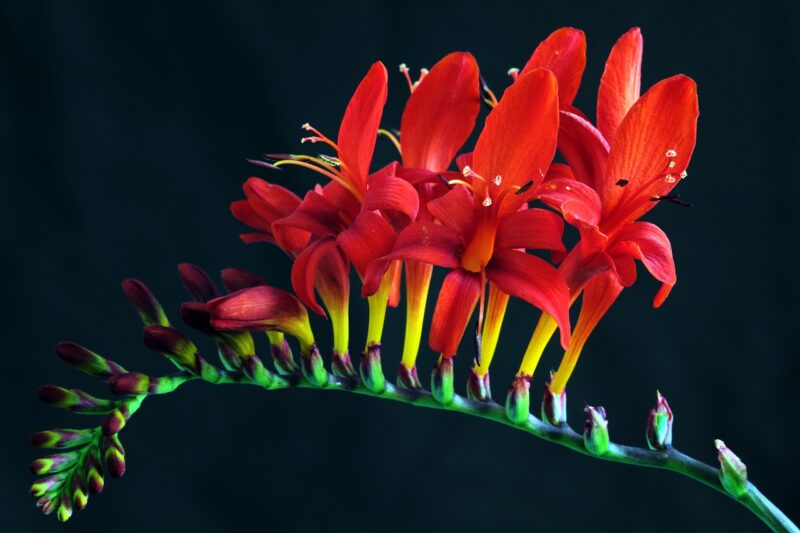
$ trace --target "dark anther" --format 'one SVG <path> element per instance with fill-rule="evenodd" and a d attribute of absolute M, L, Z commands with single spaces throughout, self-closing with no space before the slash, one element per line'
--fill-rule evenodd
<path fill-rule="evenodd" d="M 277 161 L 290 159 L 294 159 L 296 157 L 292 154 L 288 154 L 284 153 L 285 154 L 264 154 L 263 156 L 266 160 Z"/>
<path fill-rule="evenodd" d="M 438 178 L 449 188 L 447 189 L 452 189 L 453 187 L 448 181 L 442 174 L 438 174 Z"/>
<path fill-rule="evenodd" d="M 616 185 L 622 187 L 626 186 L 629 182 L 629 180 L 625 179 L 619 179 L 616 183 Z"/>
<path fill-rule="evenodd" d="M 320 159 L 324 162 L 332 166 L 338 167 L 341 165 L 341 161 L 336 158 L 332 157 L 322 154 L 318 154 L 319 159 Z"/>
<path fill-rule="evenodd" d="M 659 196 L 654 196 L 650 198 L 650 201 L 669 201 L 669 202 L 682 207 L 692 207 L 692 204 L 680 199 L 680 194 L 673 194 L 675 195 Z"/>
<path fill-rule="evenodd" d="M 259 160 L 247 159 L 246 160 L 247 162 L 254 165 L 259 166 L 266 168 L 270 170 L 283 170 L 278 167 L 268 162 Z"/>
<path fill-rule="evenodd" d="M 526 192 L 534 185 L 534 181 L 530 180 L 522 186 L 521 186 L 519 190 L 515 192 L 515 195 L 520 195 Z"/>

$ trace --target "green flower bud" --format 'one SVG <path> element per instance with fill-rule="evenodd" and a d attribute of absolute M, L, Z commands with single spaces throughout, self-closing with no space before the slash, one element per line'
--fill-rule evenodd
<path fill-rule="evenodd" d="M 303 375 L 308 382 L 318 387 L 325 387 L 328 382 L 328 373 L 324 366 L 322 358 L 318 349 L 315 344 L 311 344 L 301 354 L 301 368 Z"/>
<path fill-rule="evenodd" d="M 523 375 L 517 375 L 513 381 L 506 398 L 505 409 L 506 417 L 515 424 L 519 425 L 523 424 L 528 420 L 530 413 L 530 396 L 529 392 L 530 384 L 530 377 Z"/>
<path fill-rule="evenodd" d="M 584 428 L 583 438 L 586 449 L 591 453 L 598 456 L 603 455 L 608 450 L 610 442 L 608 430 L 608 423 L 605 409 L 601 406 L 586 406 L 584 411 L 588 416 Z"/>
<path fill-rule="evenodd" d="M 376 343 L 371 343 L 366 352 L 362 354 L 359 370 L 362 382 L 366 388 L 374 393 L 379 394 L 385 390 L 385 378 L 382 369 L 380 350 L 380 344 Z"/>
<path fill-rule="evenodd" d="M 646 436 L 649 448 L 652 450 L 664 450 L 672 444 L 672 437 L 673 414 L 665 398 L 657 391 L 657 406 L 649 412 L 646 430 Z"/>
<path fill-rule="evenodd" d="M 735 497 L 739 498 L 743 496 L 747 493 L 748 487 L 747 470 L 746 466 L 725 444 L 722 440 L 718 439 L 714 441 L 715 446 L 718 451 L 718 459 L 720 463 L 720 480 L 725 490 Z"/>
<path fill-rule="evenodd" d="M 453 402 L 454 394 L 454 378 L 452 357 L 440 356 L 432 372 L 431 381 L 431 391 L 433 396 L 436 401 L 443 405 L 448 405 Z"/>

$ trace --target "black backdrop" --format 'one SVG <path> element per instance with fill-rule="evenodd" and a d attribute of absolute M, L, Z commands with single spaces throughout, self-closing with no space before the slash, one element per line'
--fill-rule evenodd
<path fill-rule="evenodd" d="M 278 531 L 460 531 L 537 529 L 658 531 L 759 530 L 758 520 L 725 497 L 678 475 L 591 460 L 516 431 L 476 419 L 330 392 L 262 392 L 253 388 L 191 384 L 175 394 L 147 401 L 121 435 L 128 452 L 128 473 L 64 526 L 38 514 L 25 490 L 32 481 L 26 465 L 38 455 L 27 446 L 27 436 L 38 429 L 91 423 L 37 403 L 34 389 L 42 382 L 104 390 L 57 359 L 51 350 L 59 339 L 79 341 L 130 367 L 158 374 L 170 367 L 140 346 L 138 323 L 117 285 L 129 275 L 146 280 L 173 314 L 184 297 L 175 272 L 177 262 L 192 261 L 213 272 L 230 265 L 251 269 L 287 286 L 289 263 L 274 249 L 239 242 L 241 227 L 228 213 L 229 202 L 240 197 L 240 184 L 250 175 L 265 175 L 243 161 L 264 152 L 296 150 L 305 120 L 334 135 L 347 98 L 373 60 L 382 59 L 393 74 L 384 125 L 397 125 L 406 90 L 395 65 L 428 66 L 448 51 L 464 49 L 474 52 L 489 83 L 501 91 L 507 67 L 523 65 L 535 45 L 555 28 L 570 24 L 588 32 L 589 63 L 576 104 L 590 112 L 605 57 L 614 40 L 631 26 L 641 25 L 645 39 L 644 86 L 680 71 L 697 79 L 702 100 L 698 147 L 680 192 L 695 204 L 691 210 L 663 204 L 649 216 L 671 235 L 680 279 L 665 307 L 653 312 L 649 303 L 657 285 L 642 272 L 638 285 L 625 293 L 591 340 L 569 389 L 571 422 L 580 427 L 584 401 L 607 406 L 613 439 L 643 445 L 643 422 L 659 388 L 676 411 L 675 445 L 690 454 L 714 463 L 713 438 L 723 438 L 749 465 L 751 479 L 795 520 L 799 520 L 798 397 L 795 393 L 800 361 L 796 348 L 798 148 L 798 14 L 789 2 L 741 7 L 726 3 L 690 6 L 667 2 L 604 5 L 553 3 L 322 3 L 112 4 L 64 1 L 3 3 L 0 13 L 0 170 L 4 281 L 2 379 L 0 531 L 205 531 L 258 529 Z M 530 307 L 515 303 L 509 313 L 493 373 L 496 396 L 502 397 L 536 318 Z M 402 311 L 389 315 L 384 368 L 393 369 L 400 354 Z M 314 182 L 307 173 L 288 171 L 274 178 L 299 189 Z M 354 303 L 354 346 L 362 342 L 363 301 Z M 460 388 L 471 357 L 458 359 Z M 430 372 L 432 355 L 421 355 L 421 375 Z M 547 352 L 542 368 L 557 364 L 557 351 Z M 538 399 L 544 372 L 532 384 Z"/>

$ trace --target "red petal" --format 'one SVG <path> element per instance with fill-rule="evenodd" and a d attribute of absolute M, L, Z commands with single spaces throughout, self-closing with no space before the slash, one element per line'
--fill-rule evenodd
<path fill-rule="evenodd" d="M 372 66 L 355 91 L 346 109 L 340 128 L 338 137 L 339 157 L 348 168 L 348 174 L 360 191 L 364 189 L 376 141 L 378 129 L 388 90 L 388 77 L 386 69 L 381 62 L 376 62 Z"/>
<path fill-rule="evenodd" d="M 230 208 L 231 212 L 235 218 L 254 229 L 271 234 L 271 223 L 265 220 L 253 209 L 248 200 L 239 200 L 231 203 Z"/>
<path fill-rule="evenodd" d="M 412 221 L 416 219 L 419 208 L 419 199 L 416 189 L 407 181 L 401 178 L 393 176 L 379 176 L 374 174 L 369 177 L 368 185 L 363 204 L 363 209 L 369 211 L 380 210 L 401 213 L 407 217 L 407 221 Z"/>
<path fill-rule="evenodd" d="M 478 219 L 478 208 L 475 204 L 473 196 L 466 188 L 457 184 L 454 188 L 439 198 L 428 202 L 427 207 L 429 212 L 445 227 L 454 231 L 465 239 L 472 235 Z"/>
<path fill-rule="evenodd" d="M 654 301 L 654 307 L 659 307 L 663 302 L 676 282 L 676 272 L 670 242 L 665 233 L 656 225 L 646 222 L 634 222 L 623 227 L 614 237 L 608 253 L 616 259 L 616 255 L 624 255 L 641 260 L 650 273 L 663 284 Z"/>
<path fill-rule="evenodd" d="M 518 248 L 552 250 L 562 252 L 566 251 L 562 242 L 562 238 L 564 226 L 563 221 L 556 213 L 543 209 L 525 209 L 511 214 L 499 222 L 495 238 L 495 250 L 502 250 Z"/>
<path fill-rule="evenodd" d="M 554 73 L 558 81 L 558 89 L 561 105 L 570 105 L 577 94 L 586 62 L 586 42 L 584 32 L 573 28 L 566 27 L 557 30 L 539 44 L 520 74 L 521 75 L 537 68 L 548 69 Z"/>
<path fill-rule="evenodd" d="M 355 198 L 352 193 L 339 183 L 332 181 L 321 187 L 316 185 L 315 191 L 322 195 L 327 201 L 338 209 L 340 213 L 340 217 L 346 224 L 355 219 L 361 209 L 361 201 Z M 382 173 L 387 167 L 377 172 Z"/>
<path fill-rule="evenodd" d="M 368 296 L 375 293 L 378 289 L 381 281 L 391 261 L 399 259 L 420 262 L 448 268 L 455 268 L 461 265 L 460 259 L 463 249 L 463 244 L 457 233 L 441 225 L 426 221 L 422 221 L 411 224 L 398 235 L 391 253 L 375 261 L 368 266 L 362 289 L 362 296 Z"/>
<path fill-rule="evenodd" d="M 566 178 L 548 179 L 540 189 L 539 199 L 549 206 L 560 211 L 567 222 L 576 227 L 583 229 L 597 226 L 600 220 L 601 202 L 596 192 L 590 187 L 580 182 Z"/>
<path fill-rule="evenodd" d="M 639 28 L 632 28 L 619 39 L 612 49 L 605 66 L 598 93 L 597 114 L 597 121 L 598 127 L 608 141 L 612 141 L 621 122 L 640 95 L 641 77 L 641 68 L 643 44 L 642 36 Z"/>
<path fill-rule="evenodd" d="M 259 178 L 252 177 L 245 182 L 243 189 L 253 210 L 267 223 L 271 225 L 275 221 L 289 215 L 300 205 L 301 201 L 297 195 L 281 186 L 271 184 Z M 292 253 L 296 253 L 306 245 L 310 237 L 308 232 L 294 228 L 285 226 L 277 228 L 273 228 L 275 240 L 286 250 Z"/>
<path fill-rule="evenodd" d="M 349 227 L 337 236 L 337 242 L 344 252 L 346 256 L 353 264 L 360 276 L 364 278 L 369 263 L 378 258 L 387 255 L 392 249 L 395 239 L 395 233 L 392 227 L 386 219 L 375 211 L 363 211 Z"/>
<path fill-rule="evenodd" d="M 480 106 L 478 64 L 470 53 L 456 52 L 448 55 L 437 63 L 409 97 L 401 119 L 401 141 L 403 162 L 404 166 L 439 172 L 446 170 L 457 152 L 467 139 L 473 129 Z"/>
<path fill-rule="evenodd" d="M 606 166 L 606 179 L 603 184 L 603 222 L 604 232 L 608 233 L 616 226 L 635 220 L 651 209 L 655 203 L 651 198 L 668 194 L 680 179 L 680 173 L 686 170 L 695 145 L 698 110 L 697 92 L 695 82 L 684 75 L 677 75 L 657 83 L 634 104 L 617 131 Z M 627 185 L 623 187 L 616 185 L 621 180 L 627 180 Z M 671 162 L 676 164 L 671 168 L 667 165 Z"/>
<path fill-rule="evenodd" d="M 401 290 L 402 268 L 403 264 L 401 261 L 397 261 L 391 266 L 392 270 L 392 277 L 389 296 L 387 303 L 387 307 L 398 307 L 401 297 Z"/>
<path fill-rule="evenodd" d="M 326 255 L 337 247 L 336 239 L 327 236 L 312 243 L 299 254 L 292 265 L 291 278 L 293 291 L 303 303 L 313 311 L 325 317 L 327 315 L 317 301 L 314 290 L 315 282 L 320 263 Z M 342 282 L 349 285 L 346 275 Z"/>
<path fill-rule="evenodd" d="M 457 268 L 449 272 L 443 281 L 432 318 L 429 340 L 430 345 L 433 350 L 447 357 L 451 357 L 455 355 L 468 322 L 476 306 L 481 288 L 480 275 Z"/>
<path fill-rule="evenodd" d="M 320 194 L 314 191 L 308 191 L 300 206 L 290 215 L 274 222 L 273 226 L 276 230 L 282 226 L 298 228 L 319 236 L 334 236 L 343 230 L 345 226 L 341 218 L 339 209 Z"/>
<path fill-rule="evenodd" d="M 609 152 L 609 147 L 602 135 L 590 122 L 572 113 L 562 111 L 560 115 L 561 122 L 558 137 L 558 148 L 571 168 L 576 179 L 601 193 L 605 167 Z"/>
<path fill-rule="evenodd" d="M 474 170 L 489 181 L 499 175 L 503 178 L 501 188 L 523 185 L 532 179 L 539 183 L 550 165 L 555 151 L 559 118 L 556 78 L 550 71 L 538 69 L 519 77 L 516 82 L 507 89 L 499 103 L 488 116 L 473 153 Z"/>
<path fill-rule="evenodd" d="M 566 348 L 569 344 L 570 330 L 569 318 L 570 290 L 560 273 L 550 264 L 535 256 L 515 250 L 496 251 L 486 268 L 486 275 L 501 291 L 524 300 L 552 316 L 559 325 L 562 346 Z"/>

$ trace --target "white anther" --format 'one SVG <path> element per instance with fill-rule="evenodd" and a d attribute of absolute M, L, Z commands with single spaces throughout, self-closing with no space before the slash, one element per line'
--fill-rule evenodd
<path fill-rule="evenodd" d="M 680 174 L 680 178 L 683 179 L 685 179 L 688 175 L 689 174 L 685 171 L 682 171 Z"/>
<path fill-rule="evenodd" d="M 667 150 L 665 155 L 669 158 L 673 158 L 677 156 L 677 154 L 676 150 L 672 149 L 668 149 L 670 150 Z"/>
<path fill-rule="evenodd" d="M 667 174 L 665 177 L 665 181 L 668 183 L 674 183 L 676 182 L 676 178 L 670 174 Z"/>
<path fill-rule="evenodd" d="M 494 178 L 493 183 L 498 186 L 501 185 L 502 181 L 502 176 L 500 175 L 498 175 Z"/>
<path fill-rule="evenodd" d="M 492 205 L 492 201 L 490 197 L 486 197 L 482 202 L 482 204 L 484 207 L 488 207 Z"/>
<path fill-rule="evenodd" d="M 462 174 L 466 177 L 471 176 L 469 175 L 473 172 L 472 171 L 470 167 L 471 166 L 465 165 L 462 170 Z"/>
<path fill-rule="evenodd" d="M 670 161 L 668 165 L 668 168 L 672 169 L 673 168 L 676 166 L 676 162 L 674 161 Z"/>

